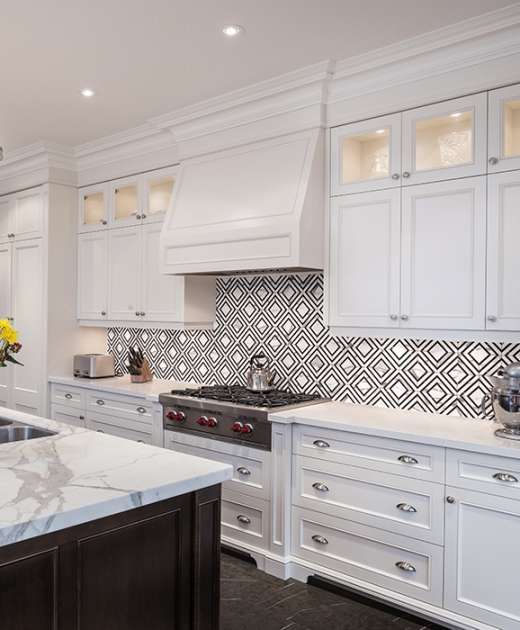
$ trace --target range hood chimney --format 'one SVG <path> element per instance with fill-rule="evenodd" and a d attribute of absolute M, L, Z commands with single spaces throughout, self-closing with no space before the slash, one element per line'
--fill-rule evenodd
<path fill-rule="evenodd" d="M 161 234 L 161 259 L 163 273 L 184 275 L 197 274 L 225 274 L 282 270 L 295 271 L 323 269 L 324 191 L 324 154 L 323 129 L 313 129 L 185 160 L 181 165 L 174 192 Z"/>

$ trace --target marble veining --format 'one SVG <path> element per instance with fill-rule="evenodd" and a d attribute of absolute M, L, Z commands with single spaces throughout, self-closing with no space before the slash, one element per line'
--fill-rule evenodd
<path fill-rule="evenodd" d="M 0 418 L 22 422 L 57 432 L 54 436 L 0 445 L 0 546 L 5 545 L 176 496 L 231 479 L 232 473 L 231 466 L 103 434 L 6 409 L 0 407 Z"/>

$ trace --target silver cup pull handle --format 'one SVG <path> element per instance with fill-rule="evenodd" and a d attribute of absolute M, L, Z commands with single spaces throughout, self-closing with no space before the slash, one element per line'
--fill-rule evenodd
<path fill-rule="evenodd" d="M 313 541 L 321 545 L 326 545 L 328 544 L 328 540 L 324 537 L 320 535 L 313 535 L 312 538 Z"/>
<path fill-rule="evenodd" d="M 245 525 L 249 525 L 251 523 L 251 519 L 248 517 L 244 515 L 239 515 L 236 517 L 238 522 Z"/>
<path fill-rule="evenodd" d="M 329 489 L 327 485 L 321 482 L 316 482 L 312 484 L 312 486 L 313 488 L 320 492 L 329 492 Z"/>
<path fill-rule="evenodd" d="M 396 508 L 404 512 L 409 513 L 416 513 L 417 509 L 413 506 L 409 504 L 405 503 L 400 503 L 396 505 Z"/>
<path fill-rule="evenodd" d="M 402 455 L 398 457 L 398 461 L 409 465 L 413 465 L 418 464 L 418 460 L 415 458 L 411 456 L 407 455 Z"/>
<path fill-rule="evenodd" d="M 499 481 L 503 482 L 514 483 L 518 483 L 518 479 L 515 476 L 508 473 L 500 472 L 493 474 L 493 478 Z"/>
<path fill-rule="evenodd" d="M 251 471 L 245 467 L 243 466 L 241 466 L 237 468 L 237 472 L 241 475 L 245 476 L 249 476 L 251 475 Z"/>
<path fill-rule="evenodd" d="M 319 448 L 329 448 L 330 446 L 330 444 L 323 440 L 315 440 L 312 444 Z"/>
<path fill-rule="evenodd" d="M 396 567 L 405 572 L 411 573 L 415 573 L 416 572 L 416 568 L 410 563 L 406 561 L 399 561 L 395 563 Z"/>

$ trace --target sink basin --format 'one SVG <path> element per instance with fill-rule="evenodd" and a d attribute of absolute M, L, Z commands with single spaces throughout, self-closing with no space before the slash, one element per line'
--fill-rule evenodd
<path fill-rule="evenodd" d="M 0 426 L 0 444 L 5 443 L 28 440 L 51 436 L 57 433 L 28 425 L 16 425 L 14 426 Z"/>
<path fill-rule="evenodd" d="M 0 427 L 12 425 L 13 424 L 12 421 L 0 418 Z"/>

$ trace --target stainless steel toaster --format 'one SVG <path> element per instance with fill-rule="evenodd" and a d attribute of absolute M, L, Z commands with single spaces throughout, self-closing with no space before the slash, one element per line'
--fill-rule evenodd
<path fill-rule="evenodd" d="M 107 354 L 81 354 L 79 355 L 75 355 L 73 361 L 73 372 L 75 377 L 90 378 L 98 378 L 115 376 L 115 371 L 114 356 Z"/>

